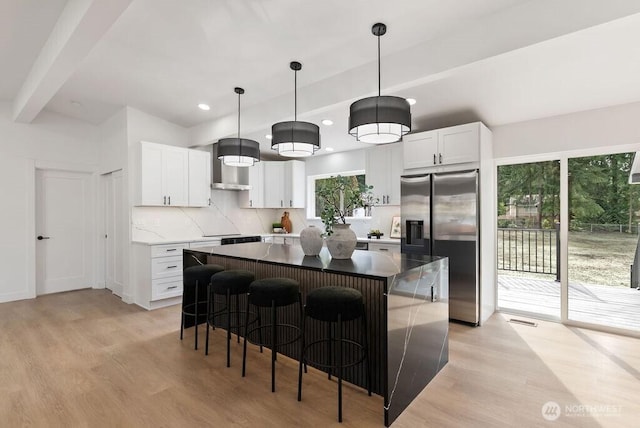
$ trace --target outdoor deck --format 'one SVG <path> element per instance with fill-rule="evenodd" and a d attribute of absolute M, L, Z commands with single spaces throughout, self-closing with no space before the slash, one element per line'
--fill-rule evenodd
<path fill-rule="evenodd" d="M 569 319 L 572 320 L 634 330 L 640 330 L 640 290 L 629 288 L 579 284 L 569 283 Z M 540 314 L 546 317 L 560 318 L 560 283 L 551 278 L 549 280 L 510 276 L 498 273 L 498 306 L 502 309 L 509 309 Z"/>

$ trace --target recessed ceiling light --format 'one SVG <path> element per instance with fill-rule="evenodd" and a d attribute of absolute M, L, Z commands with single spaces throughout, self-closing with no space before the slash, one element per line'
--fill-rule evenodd
<path fill-rule="evenodd" d="M 201 110 L 208 111 L 210 110 L 210 106 L 206 104 L 202 103 L 201 103 L 199 104 L 198 105 L 198 106 Z"/>
<path fill-rule="evenodd" d="M 408 105 L 413 105 L 417 103 L 416 99 L 410 98 L 406 98 L 406 101 L 410 104 Z"/>
<path fill-rule="evenodd" d="M 335 150 L 331 147 L 326 147 L 325 150 L 329 152 L 331 152 Z"/>
<path fill-rule="evenodd" d="M 270 134 L 266 134 L 265 137 L 266 139 L 271 140 L 272 140 L 273 136 Z"/>
<path fill-rule="evenodd" d="M 326 126 L 330 126 L 333 125 L 333 121 L 329 119 L 325 119 L 321 121 L 322 124 Z"/>

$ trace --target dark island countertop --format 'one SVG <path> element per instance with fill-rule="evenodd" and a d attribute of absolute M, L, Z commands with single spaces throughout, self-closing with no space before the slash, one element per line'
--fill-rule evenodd
<path fill-rule="evenodd" d="M 231 245 L 198 248 L 189 250 L 189 252 L 197 252 L 246 260 L 252 260 L 280 265 L 295 266 L 306 269 L 374 278 L 388 278 L 417 267 L 442 259 L 442 257 L 423 255 L 384 253 L 374 251 L 356 250 L 350 259 L 339 260 L 332 259 L 326 247 L 324 246 L 319 256 L 305 256 L 300 246 L 286 245 L 256 242 Z"/>

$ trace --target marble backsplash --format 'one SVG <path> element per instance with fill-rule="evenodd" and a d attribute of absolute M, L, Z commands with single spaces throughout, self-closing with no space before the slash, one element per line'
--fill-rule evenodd
<path fill-rule="evenodd" d="M 173 240 L 192 239 L 208 235 L 231 234 L 263 234 L 272 232 L 272 223 L 279 222 L 285 209 L 255 209 L 239 208 L 237 191 L 212 190 L 212 206 L 203 208 L 159 207 L 133 207 L 131 217 L 132 241 L 151 241 L 160 239 Z M 380 229 L 388 237 L 393 216 L 400 215 L 400 206 L 382 206 L 373 208 L 371 218 L 355 219 L 351 220 L 352 228 L 359 237 L 365 237 L 370 229 Z M 324 226 L 319 219 L 307 219 L 305 209 L 287 209 L 292 223 L 292 233 L 298 233 L 310 223 L 324 230 Z"/>

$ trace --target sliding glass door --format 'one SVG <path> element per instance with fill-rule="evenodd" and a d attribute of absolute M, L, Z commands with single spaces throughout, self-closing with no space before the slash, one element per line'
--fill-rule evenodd
<path fill-rule="evenodd" d="M 640 331 L 640 184 L 629 184 L 631 169 L 636 152 L 579 157 L 561 157 L 557 160 L 505 165 L 498 165 L 498 215 L 497 240 L 498 308 L 503 311 L 583 325 L 598 326 L 612 330 Z"/>
<path fill-rule="evenodd" d="M 498 166 L 498 208 L 497 250 L 498 294 L 498 308 L 503 310 L 558 320 L 560 319 L 560 297 L 558 237 L 560 210 L 560 163 L 556 160 L 541 162 L 505 165 Z"/>
<path fill-rule="evenodd" d="M 640 237 L 638 227 L 640 219 L 640 185 L 629 184 L 629 176 L 635 153 L 621 153 L 596 156 L 568 158 L 569 221 L 567 253 L 568 299 L 567 320 L 633 330 L 640 330 L 640 292 L 634 269 L 634 258 Z"/>

